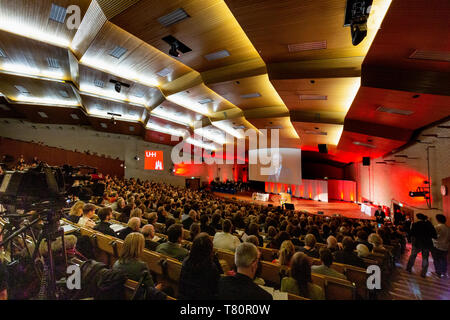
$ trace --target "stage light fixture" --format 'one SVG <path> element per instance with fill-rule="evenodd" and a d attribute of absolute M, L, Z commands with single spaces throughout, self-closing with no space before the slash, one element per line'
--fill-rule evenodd
<path fill-rule="evenodd" d="M 351 36 L 353 45 L 356 46 L 367 36 L 367 23 L 372 5 L 373 0 L 347 0 L 344 26 L 350 26 Z"/>
<path fill-rule="evenodd" d="M 178 42 L 173 42 L 171 45 L 171 47 L 169 51 L 169 54 L 174 57 L 179 57 L 180 55 L 179 51 L 178 50 L 178 46 L 179 48 Z"/>
<path fill-rule="evenodd" d="M 141 159 L 136 155 L 134 158 L 134 160 L 138 161 Z"/>
<path fill-rule="evenodd" d="M 121 85 L 118 81 L 115 85 L 115 91 L 118 93 L 122 92 L 121 91 Z"/>
<path fill-rule="evenodd" d="M 428 194 L 430 193 L 427 191 L 410 191 L 409 194 L 410 197 L 427 197 L 427 193 Z"/>

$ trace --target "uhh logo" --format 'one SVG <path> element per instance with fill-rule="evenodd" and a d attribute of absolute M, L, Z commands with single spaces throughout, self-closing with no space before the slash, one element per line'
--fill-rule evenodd
<path fill-rule="evenodd" d="M 145 167 L 143 167 L 147 170 L 163 170 L 163 151 L 145 151 Z"/>

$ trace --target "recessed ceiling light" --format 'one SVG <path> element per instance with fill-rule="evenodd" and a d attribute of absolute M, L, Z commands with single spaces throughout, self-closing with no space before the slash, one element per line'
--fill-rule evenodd
<path fill-rule="evenodd" d="M 393 114 L 408 116 L 414 113 L 414 111 L 401 109 L 389 108 L 381 106 L 376 109 L 376 110 L 380 112 L 383 112 Z"/>
<path fill-rule="evenodd" d="M 271 126 L 266 126 L 265 129 L 283 129 L 283 126 L 279 125 L 275 125 Z"/>
<path fill-rule="evenodd" d="M 118 46 L 117 46 L 108 54 L 117 59 L 120 59 L 128 50 L 128 49 Z"/>
<path fill-rule="evenodd" d="M 48 115 L 46 113 L 42 112 L 38 112 L 39 115 L 43 118 L 48 118 Z"/>
<path fill-rule="evenodd" d="M 289 44 L 288 47 L 288 51 L 292 53 L 293 52 L 297 52 L 313 50 L 326 49 L 327 47 L 327 42 L 325 39 L 324 41 L 310 42 L 301 43 L 297 44 Z"/>
<path fill-rule="evenodd" d="M 72 113 L 72 114 L 69 115 L 75 120 L 79 120 L 79 118 L 77 114 Z"/>
<path fill-rule="evenodd" d="M 47 58 L 47 62 L 49 67 L 51 68 L 55 68 L 56 69 L 60 68 L 60 64 L 58 60 L 54 58 Z"/>
<path fill-rule="evenodd" d="M 327 132 L 315 131 L 307 130 L 306 132 L 305 130 L 305 134 L 318 135 L 322 135 L 326 136 L 327 134 Z"/>
<path fill-rule="evenodd" d="M 49 18 L 49 19 L 55 21 L 59 23 L 64 23 L 66 17 L 67 11 L 67 9 L 63 7 L 53 4 L 52 5 Z"/>
<path fill-rule="evenodd" d="M 362 146 L 370 148 L 376 148 L 376 146 L 369 144 L 357 141 L 354 141 L 353 144 L 355 145 Z"/>
<path fill-rule="evenodd" d="M 412 98 L 416 99 L 420 97 L 420 95 L 418 94 L 414 95 L 413 94 Z"/>
<path fill-rule="evenodd" d="M 5 52 L 0 48 L 0 58 L 6 58 L 7 57 Z"/>
<path fill-rule="evenodd" d="M 327 100 L 327 96 L 323 95 L 299 95 L 300 100 Z"/>
<path fill-rule="evenodd" d="M 232 128 L 237 130 L 238 129 L 245 129 L 245 126 L 244 125 L 240 125 L 239 126 L 235 126 Z"/>
<path fill-rule="evenodd" d="M 310 80 L 310 83 L 313 84 L 315 83 L 315 80 Z"/>
<path fill-rule="evenodd" d="M 156 73 L 158 76 L 162 77 L 166 77 L 173 72 L 173 69 L 168 67 L 165 68 Z"/>
<path fill-rule="evenodd" d="M 30 94 L 30 93 L 25 87 L 18 85 L 13 86 L 22 94 Z"/>
<path fill-rule="evenodd" d="M 209 98 L 204 98 L 206 99 L 199 100 L 198 103 L 201 104 L 205 104 L 213 102 L 213 100 Z"/>
<path fill-rule="evenodd" d="M 100 123 L 101 127 L 106 128 L 108 127 L 106 123 Z"/>
<path fill-rule="evenodd" d="M 180 8 L 179 8 L 157 19 L 158 22 L 165 27 L 168 27 L 181 21 L 190 17 L 185 11 L 184 9 Z"/>
<path fill-rule="evenodd" d="M 206 60 L 211 61 L 221 59 L 230 56 L 230 53 L 226 50 L 223 50 L 216 52 L 205 55 L 204 56 Z"/>
<path fill-rule="evenodd" d="M 95 80 L 94 81 L 94 85 L 101 88 L 104 88 L 105 84 L 104 81 L 98 80 L 99 79 Z"/>
<path fill-rule="evenodd" d="M 240 97 L 243 99 L 247 99 L 261 97 L 261 94 L 257 92 L 253 93 L 252 93 L 241 95 Z"/>

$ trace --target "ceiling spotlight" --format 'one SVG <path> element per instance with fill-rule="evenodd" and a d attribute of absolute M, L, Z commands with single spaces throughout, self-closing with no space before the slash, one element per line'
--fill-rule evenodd
<path fill-rule="evenodd" d="M 114 117 L 113 118 L 112 116 L 111 121 L 115 126 L 117 123 Z"/>
<path fill-rule="evenodd" d="M 178 42 L 173 42 L 171 45 L 171 47 L 169 51 L 169 54 L 174 57 L 179 57 L 180 55 L 180 53 L 178 51 L 178 46 L 179 48 Z"/>
<path fill-rule="evenodd" d="M 129 84 L 125 83 L 123 83 L 119 81 L 112 79 L 111 78 L 110 83 L 114 83 L 115 85 L 114 87 L 116 92 L 119 93 L 121 92 L 122 86 L 129 88 L 130 86 Z"/>
<path fill-rule="evenodd" d="M 347 0 L 344 26 L 350 26 L 351 36 L 353 45 L 356 46 L 367 36 L 367 23 L 372 5 L 373 0 Z"/>
<path fill-rule="evenodd" d="M 138 161 L 141 159 L 136 155 L 134 158 L 134 160 Z"/>
<path fill-rule="evenodd" d="M 121 91 L 121 83 L 117 82 L 115 85 L 115 91 L 118 93 L 122 92 Z"/>

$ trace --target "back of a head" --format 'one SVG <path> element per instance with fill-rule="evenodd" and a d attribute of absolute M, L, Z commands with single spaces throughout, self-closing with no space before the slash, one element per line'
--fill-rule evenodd
<path fill-rule="evenodd" d="M 232 224 L 231 220 L 227 219 L 225 219 L 222 224 L 222 226 L 223 232 L 230 233 L 232 229 Z"/>
<path fill-rule="evenodd" d="M 100 209 L 99 210 L 97 214 L 99 218 L 101 221 L 105 221 L 108 216 L 112 213 L 112 209 L 109 207 L 104 207 Z"/>
<path fill-rule="evenodd" d="M 145 241 L 144 237 L 141 233 L 133 232 L 127 235 L 123 243 L 122 249 L 120 255 L 119 260 L 122 264 L 132 260 L 138 260 L 143 250 L 145 245 Z"/>
<path fill-rule="evenodd" d="M 237 268 L 247 268 L 256 260 L 258 256 L 258 252 L 257 247 L 253 244 L 249 242 L 244 242 L 237 246 L 235 253 L 235 264 Z"/>
<path fill-rule="evenodd" d="M 308 282 L 311 282 L 311 263 L 307 255 L 302 252 L 298 252 L 294 254 L 291 260 L 291 267 L 290 269 L 291 277 L 296 280 L 300 290 L 301 295 L 307 296 L 307 286 Z"/>
<path fill-rule="evenodd" d="M 83 214 L 85 215 L 91 211 L 95 210 L 96 208 L 97 207 L 93 204 L 89 203 L 83 206 Z"/>
<path fill-rule="evenodd" d="M 169 241 L 173 243 L 177 243 L 179 238 L 182 237 L 182 228 L 183 228 L 181 224 L 174 224 L 170 226 L 167 231 L 168 239 Z"/>
<path fill-rule="evenodd" d="M 142 216 L 142 210 L 138 208 L 136 208 L 132 210 L 130 214 L 130 217 L 136 217 L 141 218 Z"/>
<path fill-rule="evenodd" d="M 342 241 L 342 244 L 345 251 L 353 251 L 354 249 L 354 242 L 352 238 L 348 236 L 345 236 Z"/>
<path fill-rule="evenodd" d="M 279 261 L 280 265 L 289 265 L 291 259 L 295 252 L 295 248 L 291 240 L 285 240 L 281 245 L 279 252 Z"/>
<path fill-rule="evenodd" d="M 329 248 L 333 248 L 333 249 L 338 247 L 338 243 L 337 239 L 333 236 L 329 236 L 327 239 L 327 247 Z"/>
<path fill-rule="evenodd" d="M 199 265 L 203 263 L 210 262 L 212 261 L 213 253 L 213 243 L 208 234 L 206 233 L 199 233 L 195 238 L 192 244 L 188 260 L 189 263 L 193 265 Z"/>
<path fill-rule="evenodd" d="M 357 237 L 362 240 L 366 241 L 368 238 L 368 236 L 366 232 L 362 230 L 361 230 L 357 232 Z"/>
<path fill-rule="evenodd" d="M 306 246 L 314 248 L 316 243 L 316 237 L 312 234 L 307 234 L 305 237 L 305 244 Z"/>
<path fill-rule="evenodd" d="M 319 252 L 320 258 L 324 265 L 328 267 L 330 267 L 333 262 L 333 257 L 331 251 L 327 248 L 321 248 Z"/>
<path fill-rule="evenodd" d="M 368 247 L 364 244 L 358 244 L 356 248 L 357 252 L 359 257 L 364 258 L 370 255 L 368 254 L 370 253 Z"/>
<path fill-rule="evenodd" d="M 249 242 L 254 244 L 255 246 L 259 246 L 259 241 L 258 237 L 254 235 L 251 235 L 246 238 L 245 242 Z"/>
<path fill-rule="evenodd" d="M 78 216 L 83 210 L 83 208 L 85 204 L 84 202 L 79 200 L 72 206 L 70 210 L 69 215 L 74 215 Z"/>
<path fill-rule="evenodd" d="M 277 232 L 276 228 L 272 226 L 269 226 L 269 227 L 267 232 L 269 237 L 274 238 L 276 236 Z"/>
<path fill-rule="evenodd" d="M 192 223 L 189 230 L 190 231 L 191 239 L 192 237 L 194 238 L 199 234 L 201 230 L 201 226 L 200 223 Z"/>
<path fill-rule="evenodd" d="M 446 217 L 442 214 L 437 214 L 436 217 L 437 222 L 441 224 L 445 224 L 446 222 Z"/>
<path fill-rule="evenodd" d="M 206 214 L 202 214 L 200 217 L 200 221 L 201 225 L 207 225 L 209 219 L 207 215 Z"/>
<path fill-rule="evenodd" d="M 249 234 L 252 235 L 258 235 L 259 233 L 259 226 L 255 223 L 251 223 L 249 226 Z"/>
<path fill-rule="evenodd" d="M 127 225 L 134 231 L 138 231 L 140 227 L 141 221 L 140 219 L 136 217 L 131 217 L 133 218 L 130 218 Z"/>
<path fill-rule="evenodd" d="M 427 216 L 421 213 L 417 213 L 416 217 L 418 217 L 416 218 L 422 221 L 426 221 L 428 219 Z"/>
<path fill-rule="evenodd" d="M 378 234 L 375 233 L 371 233 L 368 238 L 368 242 L 375 246 L 373 247 L 378 247 L 382 245 L 383 244 L 383 240 L 382 239 Z"/>
<path fill-rule="evenodd" d="M 149 237 L 153 238 L 154 236 L 154 226 L 150 224 L 146 224 L 142 229 L 141 233 L 143 234 L 145 238 Z"/>

